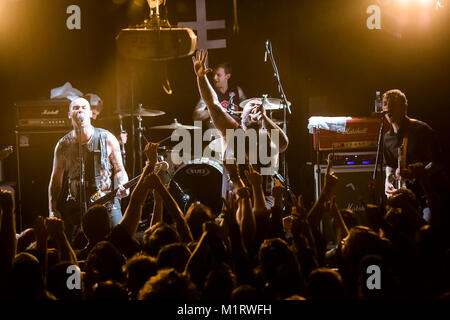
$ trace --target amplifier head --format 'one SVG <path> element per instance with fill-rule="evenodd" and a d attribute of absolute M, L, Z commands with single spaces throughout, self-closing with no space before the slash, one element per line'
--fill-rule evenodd
<path fill-rule="evenodd" d="M 18 128 L 71 128 L 71 123 L 68 117 L 69 106 L 71 101 L 67 99 L 55 99 L 53 100 L 44 100 L 22 101 L 15 103 L 16 113 L 16 123 Z"/>

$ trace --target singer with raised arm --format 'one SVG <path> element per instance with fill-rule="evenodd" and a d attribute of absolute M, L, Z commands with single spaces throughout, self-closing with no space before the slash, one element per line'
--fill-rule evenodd
<path fill-rule="evenodd" d="M 383 112 L 387 121 L 390 126 L 389 130 L 385 133 L 383 141 L 383 150 L 384 162 L 386 169 L 385 194 L 389 199 L 397 189 L 406 187 L 413 190 L 420 199 L 421 191 L 417 183 L 414 182 L 408 171 L 408 165 L 421 162 L 424 166 L 431 166 L 438 161 L 439 147 L 436 135 L 430 126 L 424 122 L 407 117 L 407 102 L 406 95 L 401 91 L 397 89 L 392 89 L 383 94 L 382 104 Z"/>
<path fill-rule="evenodd" d="M 49 216 L 62 218 L 65 223 L 67 236 L 73 237 L 79 228 L 83 209 L 88 207 L 90 203 L 107 194 L 116 190 L 116 197 L 107 206 L 110 215 L 111 225 L 114 226 L 118 224 L 122 216 L 120 199 L 129 195 L 129 190 L 122 187 L 129 179 L 123 165 L 119 143 L 115 136 L 107 130 L 93 127 L 91 123 L 92 111 L 89 102 L 83 98 L 77 98 L 70 103 L 68 116 L 72 123 L 73 129 L 59 140 L 54 151 L 53 168 L 48 189 L 49 197 Z"/>
<path fill-rule="evenodd" d="M 288 138 L 281 128 L 276 124 L 267 116 L 263 105 L 265 99 L 249 99 L 244 106 L 239 123 L 222 107 L 215 91 L 209 82 L 206 75 L 213 70 L 207 67 L 207 51 L 200 50 L 192 57 L 194 69 L 197 79 L 198 88 L 202 99 L 205 103 L 210 116 L 214 125 L 218 130 L 222 137 L 224 154 L 223 159 L 227 159 L 236 158 L 239 172 L 239 175 L 245 179 L 244 170 L 248 170 L 249 159 L 257 159 L 257 163 L 251 163 L 256 170 L 263 173 L 263 169 L 273 169 L 264 171 L 275 171 L 278 163 L 278 155 L 286 150 L 288 145 Z M 242 155 L 234 132 L 238 131 L 240 128 L 247 135 L 256 137 L 256 148 L 252 148 L 251 143 L 246 143 L 244 148 L 246 153 L 244 155 L 245 163 L 240 163 L 239 159 Z M 271 191 L 273 184 L 273 174 L 263 174 L 263 186 L 266 202 L 269 207 L 272 203 Z M 227 191 L 234 191 L 233 177 L 235 176 L 231 171 L 229 180 L 227 176 L 224 172 L 223 178 L 222 193 L 225 195 Z M 260 157 L 256 153 L 264 146 L 276 159 L 267 163 L 262 163 Z M 234 165 L 228 166 L 224 160 L 226 171 L 231 170 Z M 274 142 L 275 134 L 277 139 Z M 266 142 L 265 146 L 262 142 Z"/>

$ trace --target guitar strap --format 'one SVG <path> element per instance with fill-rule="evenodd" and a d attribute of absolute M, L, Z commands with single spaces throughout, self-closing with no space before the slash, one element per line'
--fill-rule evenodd
<path fill-rule="evenodd" d="M 101 190 L 101 184 L 102 176 L 101 178 L 102 164 L 108 161 L 107 154 L 106 135 L 100 133 L 100 131 L 98 128 L 94 128 L 93 144 L 94 162 L 95 182 L 97 190 Z"/>

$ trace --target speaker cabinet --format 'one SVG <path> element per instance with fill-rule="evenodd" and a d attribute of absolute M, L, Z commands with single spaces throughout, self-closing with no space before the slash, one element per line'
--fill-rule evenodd
<path fill-rule="evenodd" d="M 363 203 L 370 204 L 377 202 L 373 190 L 368 186 L 373 179 L 374 165 L 371 165 L 359 165 L 333 166 L 332 171 L 339 178 L 335 191 L 336 201 L 340 209 L 349 209 L 354 212 L 356 218 L 359 225 L 368 225 L 367 216 L 366 218 Z M 314 165 L 315 195 L 315 199 L 317 199 L 324 181 L 324 177 L 326 170 L 326 165 L 320 165 L 320 180 L 318 166 Z M 322 230 L 328 243 L 334 243 L 335 232 L 330 219 L 327 215 L 322 222 Z M 383 185 L 383 175 L 378 172 L 377 177 L 377 184 L 379 190 Z M 376 193 L 379 194 L 380 190 Z"/>
<path fill-rule="evenodd" d="M 35 219 L 38 215 L 48 216 L 48 188 L 53 162 L 54 149 L 59 139 L 67 133 L 67 130 L 53 131 L 16 131 L 17 168 L 18 172 L 18 208 L 20 225 L 16 226 L 22 230 L 32 226 Z"/>

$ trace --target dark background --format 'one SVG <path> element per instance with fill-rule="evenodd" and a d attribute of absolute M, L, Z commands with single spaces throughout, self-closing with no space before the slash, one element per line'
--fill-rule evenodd
<path fill-rule="evenodd" d="M 227 48 L 210 50 L 210 66 L 225 60 L 233 65 L 233 80 L 243 88 L 248 98 L 266 93 L 273 97 L 279 97 L 270 62 L 264 63 L 265 41 L 270 38 L 283 86 L 293 112 L 289 117 L 288 132 L 290 144 L 287 154 L 291 185 L 296 193 L 304 193 L 308 199 L 312 196 L 313 175 L 306 163 L 311 160 L 312 152 L 307 126 L 309 115 L 369 116 L 374 108 L 375 92 L 399 87 L 408 97 L 410 116 L 425 121 L 437 131 L 446 149 L 450 135 L 448 115 L 449 99 L 449 4 L 439 11 L 431 9 L 428 14 L 430 21 L 424 26 L 417 12 L 410 8 L 382 10 L 382 30 L 368 30 L 366 26 L 366 8 L 377 1 L 348 0 L 294 1 L 238 0 L 239 34 L 233 34 L 233 0 L 206 0 L 207 20 L 226 19 L 226 30 L 208 31 L 209 40 L 227 38 Z M 129 108 L 129 89 L 122 86 L 130 81 L 131 73 L 121 67 L 124 60 L 116 55 L 114 38 L 122 28 L 142 22 L 148 15 L 148 6 L 144 0 L 70 0 L 16 0 L 0 2 L 0 147 L 15 144 L 15 115 L 14 102 L 21 100 L 49 99 L 50 89 L 61 86 L 67 81 L 84 93 L 92 92 L 98 94 L 105 102 L 105 115 Z M 135 77 L 135 103 L 141 103 L 146 107 L 165 111 L 166 115 L 155 118 L 146 118 L 143 125 L 150 126 L 170 123 L 176 117 L 181 123 L 192 124 L 191 113 L 199 97 L 190 56 L 165 62 L 141 62 Z M 195 21 L 195 1 L 167 0 L 169 22 L 175 25 L 180 21 Z M 66 7 L 75 3 L 81 7 L 81 30 L 67 30 L 66 25 Z M 16 159 L 12 156 L 5 161 L 6 180 L 17 181 Z M 161 80 L 165 69 L 174 94 L 169 96 L 162 91 Z M 400 30 L 395 27 L 399 11 L 409 15 L 409 23 Z M 156 140 L 161 133 L 146 131 L 147 138 Z M 325 97 L 319 105 L 309 103 L 315 97 Z M 399 37 L 392 33 L 399 30 L 403 36 Z M 418 1 L 409 1 L 418 9 Z M 47 156 L 37 153 L 36 157 Z"/>

